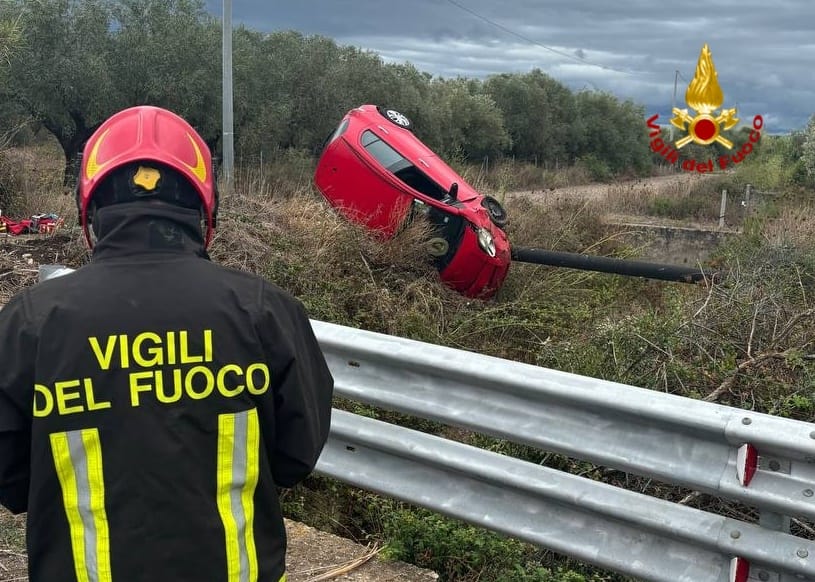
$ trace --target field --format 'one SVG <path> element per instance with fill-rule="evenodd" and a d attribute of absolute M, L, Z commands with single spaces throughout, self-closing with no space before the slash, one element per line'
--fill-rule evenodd
<path fill-rule="evenodd" d="M 811 194 L 782 196 L 765 201 L 752 212 L 728 217 L 742 233 L 717 251 L 709 264 L 730 273 L 723 284 L 704 287 L 521 264 L 513 265 L 504 289 L 490 302 L 468 300 L 445 288 L 418 244 L 426 234 L 419 226 L 407 230 L 396 240 L 382 244 L 336 217 L 309 186 L 307 166 L 290 163 L 241 169 L 234 193 L 226 197 L 212 255 L 216 261 L 261 274 L 301 298 L 313 318 L 459 348 L 561 370 L 807 421 L 815 419 L 815 215 Z M 545 551 L 321 478 L 313 478 L 282 496 L 288 517 L 364 542 L 386 543 L 385 555 L 436 570 L 446 582 L 547 582 L 616 581 L 621 579 Z M 742 188 L 738 176 L 716 176 L 704 180 L 664 177 L 591 186 L 586 196 L 553 188 L 563 185 L 554 178 L 535 186 L 510 182 L 499 167 L 490 177 L 471 169 L 469 178 L 505 202 L 510 218 L 509 234 L 513 242 L 557 250 L 636 258 L 640 250 L 623 244 L 625 229 L 606 220 L 616 214 L 708 224 L 718 219 L 718 190 Z M 14 167 L 18 216 L 51 211 L 66 217 L 66 227 L 53 237 L 29 241 L 0 239 L 0 303 L 36 279 L 36 262 L 57 262 L 79 267 L 87 258 L 74 223 L 73 199 L 62 194 L 58 152 L 40 146 L 1 154 L 0 172 Z M 354 404 L 337 402 L 348 409 L 596 479 L 752 521 L 756 513 L 712 498 L 610 473 L 565 458 Z M 22 521 L 2 517 L 0 535 L 0 580 L 23 580 Z M 797 534 L 815 538 L 812 524 L 798 521 L 792 526 Z"/>

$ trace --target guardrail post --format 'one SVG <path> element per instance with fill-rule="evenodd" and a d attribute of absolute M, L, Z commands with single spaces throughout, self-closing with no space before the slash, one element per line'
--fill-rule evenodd
<path fill-rule="evenodd" d="M 775 531 L 779 531 L 785 533 L 790 533 L 791 518 L 782 514 L 761 510 L 759 514 L 759 525 L 764 528 Z"/>
<path fill-rule="evenodd" d="M 766 509 L 759 509 L 759 525 L 764 528 L 785 533 L 790 533 L 791 517 L 777 512 L 773 512 Z M 759 462 L 759 468 L 766 471 L 789 474 L 790 470 L 789 463 L 773 458 L 762 458 Z"/>

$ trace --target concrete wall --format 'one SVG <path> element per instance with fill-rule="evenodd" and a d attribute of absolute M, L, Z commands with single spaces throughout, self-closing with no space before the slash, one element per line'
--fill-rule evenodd
<path fill-rule="evenodd" d="M 693 266 L 708 259 L 721 242 L 729 237 L 738 236 L 738 232 L 727 230 L 707 230 L 682 227 L 664 226 L 641 224 L 619 224 L 631 232 L 621 237 L 625 243 L 640 249 L 641 254 L 636 258 L 639 260 L 661 262 L 669 264 Z"/>

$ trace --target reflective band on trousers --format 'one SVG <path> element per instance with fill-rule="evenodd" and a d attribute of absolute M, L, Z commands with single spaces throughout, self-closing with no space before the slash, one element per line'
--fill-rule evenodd
<path fill-rule="evenodd" d="M 219 415 L 217 462 L 217 504 L 225 532 L 228 582 L 256 582 L 258 578 L 258 566 L 253 527 L 254 515 L 254 495 L 259 473 L 259 428 L 257 411 L 252 409 L 239 413 Z"/>
<path fill-rule="evenodd" d="M 77 582 L 111 582 L 109 529 L 104 502 L 104 485 L 101 448 L 98 429 L 86 429 L 74 431 L 50 434 L 51 447 L 56 470 L 62 491 L 64 505 L 69 526 Z"/>

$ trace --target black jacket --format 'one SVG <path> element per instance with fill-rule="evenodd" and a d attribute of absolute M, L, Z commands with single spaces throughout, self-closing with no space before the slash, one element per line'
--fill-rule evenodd
<path fill-rule="evenodd" d="M 100 209 L 95 221 L 99 238 L 91 263 L 68 275 L 33 286 L 17 294 L 0 313 L 0 502 L 15 513 L 27 511 L 27 541 L 31 582 L 58 582 L 79 580 L 78 570 L 91 572 L 89 580 L 103 582 L 175 581 L 277 582 L 284 573 L 286 540 L 276 486 L 292 486 L 310 474 L 328 436 L 333 382 L 301 303 L 259 277 L 212 264 L 203 251 L 197 212 L 139 202 Z"/>

